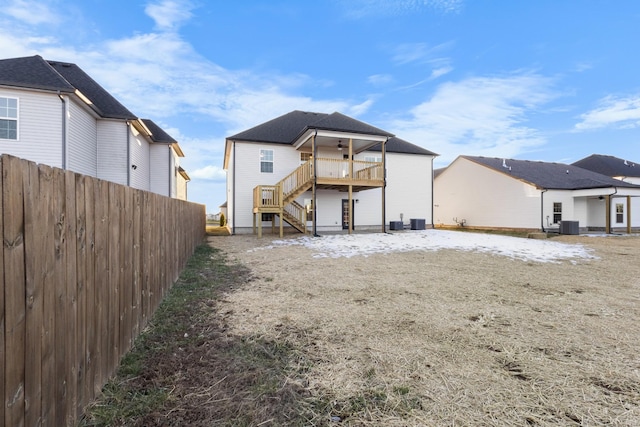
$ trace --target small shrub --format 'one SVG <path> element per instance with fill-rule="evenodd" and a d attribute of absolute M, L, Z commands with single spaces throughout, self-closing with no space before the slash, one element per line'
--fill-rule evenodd
<path fill-rule="evenodd" d="M 220 215 L 219 224 L 221 227 L 226 225 L 226 218 L 224 214 L 222 212 Z"/>

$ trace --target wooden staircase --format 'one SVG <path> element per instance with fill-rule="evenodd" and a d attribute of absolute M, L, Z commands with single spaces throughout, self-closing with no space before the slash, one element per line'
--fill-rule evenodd
<path fill-rule="evenodd" d="M 307 161 L 292 172 L 276 184 L 269 186 L 259 186 L 254 189 L 254 214 L 268 213 L 272 213 L 280 216 L 280 218 L 302 233 L 307 233 L 306 220 L 306 211 L 305 207 L 296 202 L 296 198 L 311 188 L 313 181 L 313 165 L 311 161 Z"/>

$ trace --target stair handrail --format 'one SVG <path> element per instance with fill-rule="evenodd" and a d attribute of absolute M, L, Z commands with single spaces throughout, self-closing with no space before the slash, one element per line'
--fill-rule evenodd
<path fill-rule="evenodd" d="M 279 182 L 278 185 L 281 185 L 282 189 L 283 200 L 287 198 L 289 195 L 294 193 L 302 187 L 308 184 L 312 180 L 313 165 L 311 159 L 301 165 Z"/>
<path fill-rule="evenodd" d="M 297 228 L 301 231 L 306 234 L 307 230 L 306 211 L 305 207 L 300 204 L 294 200 L 283 208 L 284 212 L 294 220 L 296 224 L 291 223 L 290 219 L 285 219 L 289 223 Z"/>

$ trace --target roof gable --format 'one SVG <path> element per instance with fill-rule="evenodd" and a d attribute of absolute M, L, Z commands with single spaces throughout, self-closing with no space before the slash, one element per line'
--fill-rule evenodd
<path fill-rule="evenodd" d="M 485 166 L 512 177 L 532 184 L 539 188 L 549 189 L 570 190 L 613 187 L 637 187 L 637 186 L 594 172 L 576 166 L 559 163 L 509 159 L 466 156 L 460 156 L 468 160 Z"/>
<path fill-rule="evenodd" d="M 110 118 L 130 120 L 136 119 L 137 117 L 80 68 L 75 64 L 52 61 L 48 61 L 49 65 L 54 69 L 72 85 L 91 101 L 95 110 L 104 118 Z"/>
<path fill-rule="evenodd" d="M 611 177 L 640 177 L 640 164 L 612 156 L 594 154 L 585 158 L 575 162 L 572 165 Z"/>
<path fill-rule="evenodd" d="M 65 92 L 66 93 L 73 93 L 76 89 L 58 73 L 39 55 L 19 58 L 4 59 L 0 60 L 0 85 L 34 89 Z"/>
<path fill-rule="evenodd" d="M 378 128 L 336 112 L 330 114 L 310 112 L 296 110 L 227 138 L 231 140 L 240 140 L 254 142 L 263 142 L 289 144 L 293 144 L 299 136 L 310 129 L 317 129 L 371 135 L 388 136 L 390 137 L 394 135 Z"/>

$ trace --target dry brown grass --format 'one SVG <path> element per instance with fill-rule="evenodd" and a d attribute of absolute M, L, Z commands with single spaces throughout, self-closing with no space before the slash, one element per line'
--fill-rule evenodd
<path fill-rule="evenodd" d="M 282 384 L 294 383 L 304 390 L 299 406 L 317 411 L 317 418 L 307 425 L 326 425 L 334 421 L 353 426 L 510 425 L 607 425 L 634 426 L 640 424 L 640 237 L 593 238 L 567 235 L 555 239 L 591 246 L 599 260 L 553 263 L 522 262 L 493 255 L 446 250 L 345 258 L 312 258 L 310 250 L 296 245 L 251 252 L 247 249 L 270 244 L 269 238 L 259 240 L 252 236 L 212 237 L 209 242 L 252 270 L 253 280 L 227 296 L 212 316 L 223 317 L 230 336 L 259 338 L 300 350 L 307 367 L 290 366 L 291 377 L 281 379 Z"/>
<path fill-rule="evenodd" d="M 230 230 L 229 228 L 225 226 L 211 225 L 206 225 L 206 231 L 207 235 L 214 236 L 230 236 L 231 234 Z"/>

